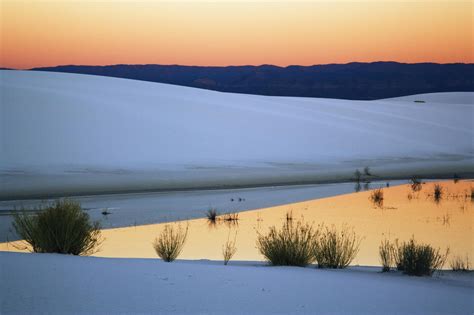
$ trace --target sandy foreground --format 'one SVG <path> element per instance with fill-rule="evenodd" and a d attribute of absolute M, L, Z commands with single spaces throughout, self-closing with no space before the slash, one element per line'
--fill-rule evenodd
<path fill-rule="evenodd" d="M 474 274 L 446 272 L 432 278 L 406 276 L 396 272 L 380 273 L 379 268 L 353 267 L 346 270 L 323 270 L 313 267 L 272 267 L 250 262 L 243 263 L 233 262 L 224 267 L 220 262 L 204 261 L 166 263 L 156 259 L 115 259 L 88 257 L 78 257 L 50 254 L 27 254 L 0 252 L 0 309 L 2 314 L 24 314 L 47 313 L 57 314 L 164 313 L 184 314 L 188 313 L 211 314 L 317 314 L 471 314 L 474 310 Z"/>

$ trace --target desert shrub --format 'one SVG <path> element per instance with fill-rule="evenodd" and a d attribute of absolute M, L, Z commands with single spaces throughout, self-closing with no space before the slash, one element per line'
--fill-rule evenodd
<path fill-rule="evenodd" d="M 380 245 L 379 248 L 379 253 L 380 261 L 382 265 L 382 272 L 386 272 L 390 271 L 390 270 L 394 264 L 394 245 L 388 240 L 383 240 Z"/>
<path fill-rule="evenodd" d="M 18 235 L 22 237 L 26 243 L 30 245 L 33 252 L 42 253 L 56 253 L 78 255 L 90 255 L 96 251 L 101 242 L 101 236 L 99 222 L 90 222 L 88 214 L 83 211 L 79 202 L 66 199 L 62 199 L 39 209 L 38 213 L 33 215 L 23 212 L 14 216 L 13 226 Z"/>
<path fill-rule="evenodd" d="M 279 230 L 272 226 L 268 234 L 262 234 L 258 233 L 257 238 L 257 247 L 260 253 L 273 265 L 305 266 L 314 261 L 314 249 L 317 233 L 311 225 L 300 222 L 293 223 L 293 221 L 285 221 L 281 229 Z"/>
<path fill-rule="evenodd" d="M 171 225 L 165 225 L 164 229 L 161 233 L 158 238 L 155 239 L 153 246 L 158 256 L 167 262 L 172 262 L 178 257 L 182 250 L 187 237 L 188 229 L 188 225 L 185 230 L 179 225 L 176 231 Z"/>
<path fill-rule="evenodd" d="M 222 252 L 224 259 L 224 265 L 227 265 L 231 258 L 233 257 L 237 250 L 236 245 L 236 233 L 233 240 L 230 239 L 230 230 L 229 233 L 226 243 L 223 245 Z"/>
<path fill-rule="evenodd" d="M 435 184 L 434 187 L 433 197 L 436 202 L 438 202 L 442 199 L 443 191 L 442 186 L 438 184 Z"/>
<path fill-rule="evenodd" d="M 292 221 L 293 219 L 293 214 L 292 210 L 288 211 L 286 213 L 286 221 Z"/>
<path fill-rule="evenodd" d="M 459 271 L 466 272 L 470 270 L 470 264 L 468 255 L 464 256 L 466 257 L 456 256 L 451 260 L 450 264 L 453 271 Z"/>
<path fill-rule="evenodd" d="M 383 206 L 384 194 L 383 189 L 380 188 L 378 189 L 373 190 L 370 196 L 370 199 L 376 206 L 381 207 Z"/>
<path fill-rule="evenodd" d="M 319 268 L 344 268 L 348 266 L 356 256 L 359 250 L 361 238 L 357 236 L 353 230 L 344 225 L 339 232 L 335 227 L 335 226 L 323 228 L 316 239 L 314 250 L 314 255 Z"/>
<path fill-rule="evenodd" d="M 444 254 L 441 252 L 440 248 L 436 249 L 428 244 L 417 244 L 413 236 L 408 242 L 404 242 L 400 245 L 396 240 L 394 252 L 395 262 L 398 270 L 400 270 L 409 275 L 423 276 L 424 275 L 432 275 L 437 270 L 443 267 L 449 252 L 449 247 Z"/>
<path fill-rule="evenodd" d="M 471 202 L 474 201 L 474 187 L 471 187 L 471 191 L 470 196 Z"/>
<path fill-rule="evenodd" d="M 209 209 L 206 213 L 206 216 L 209 221 L 215 223 L 218 215 L 217 210 L 213 208 Z"/>
<path fill-rule="evenodd" d="M 422 189 L 422 185 L 421 180 L 418 176 L 412 176 L 411 180 L 410 178 L 411 186 L 412 190 L 415 192 L 420 191 Z"/>

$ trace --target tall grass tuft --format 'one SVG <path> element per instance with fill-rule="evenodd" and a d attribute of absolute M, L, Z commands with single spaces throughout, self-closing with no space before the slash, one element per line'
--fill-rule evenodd
<path fill-rule="evenodd" d="M 31 248 L 33 252 L 42 253 L 56 253 L 78 255 L 89 255 L 97 251 L 101 241 L 100 226 L 98 222 L 90 222 L 88 214 L 83 211 L 79 202 L 67 199 L 63 199 L 55 202 L 43 208 L 39 209 L 38 213 L 34 215 L 29 215 L 24 212 L 14 216 L 13 226 L 18 235 L 22 237 Z"/>
<path fill-rule="evenodd" d="M 465 272 L 470 271 L 470 267 L 471 268 L 468 255 L 464 256 L 466 257 L 456 256 L 451 260 L 450 264 L 453 271 L 460 271 Z"/>
<path fill-rule="evenodd" d="M 388 272 L 393 267 L 394 263 L 394 245 L 388 240 L 386 239 L 381 242 L 381 244 L 379 247 L 379 253 L 380 261 L 382 265 L 382 272 Z"/>
<path fill-rule="evenodd" d="M 182 250 L 187 237 L 188 231 L 188 225 L 184 231 L 180 225 L 176 231 L 171 225 L 165 225 L 164 229 L 161 233 L 158 238 L 155 239 L 153 246 L 158 256 L 167 262 L 172 262 L 178 257 Z"/>
<path fill-rule="evenodd" d="M 300 221 L 296 222 L 296 224 L 292 221 L 285 221 L 281 229 L 277 230 L 274 226 L 270 228 L 269 234 L 262 234 L 258 233 L 257 238 L 257 247 L 259 251 L 264 257 L 268 261 L 273 265 L 301 266 L 305 266 L 314 261 L 314 251 L 315 241 L 317 237 L 317 231 L 313 230 L 312 226 L 308 224 L 304 224 Z"/>
<path fill-rule="evenodd" d="M 383 189 L 380 188 L 378 189 L 373 190 L 370 196 L 370 200 L 372 201 L 375 206 L 379 207 L 383 207 L 384 195 Z"/>
<path fill-rule="evenodd" d="M 224 260 L 224 265 L 227 265 L 230 260 L 235 254 L 237 250 L 236 245 L 236 238 L 237 232 L 235 235 L 233 240 L 230 239 L 230 230 L 228 236 L 226 243 L 223 245 L 222 252 Z"/>
<path fill-rule="evenodd" d="M 344 225 L 339 232 L 333 225 L 331 228 L 326 227 L 316 239 L 314 250 L 314 255 L 319 268 L 346 268 L 356 256 L 359 250 L 361 240 L 362 239 L 355 234 L 354 230 Z"/>
<path fill-rule="evenodd" d="M 410 275 L 421 276 L 426 275 L 431 276 L 436 271 L 442 268 L 446 260 L 449 253 L 449 247 L 444 254 L 441 252 L 440 248 L 436 249 L 428 244 L 417 244 L 413 236 L 408 242 L 404 242 L 400 245 L 396 240 L 394 252 L 394 257 L 397 269 L 402 271 L 406 274 Z"/>

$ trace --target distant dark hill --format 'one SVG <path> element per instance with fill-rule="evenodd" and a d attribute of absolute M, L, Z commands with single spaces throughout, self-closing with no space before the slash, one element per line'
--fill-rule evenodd
<path fill-rule="evenodd" d="M 196 66 L 162 65 L 65 66 L 30 69 L 35 70 L 89 74 L 132 79 L 174 84 L 226 92 L 281 96 L 297 96 L 369 100 L 423 93 L 458 91 L 474 91 L 474 64 L 441 64 L 429 63 L 407 64 L 392 62 L 376 62 L 368 63 L 330 64 L 326 65 L 281 67 L 269 65 L 253 66 L 206 67 Z"/>

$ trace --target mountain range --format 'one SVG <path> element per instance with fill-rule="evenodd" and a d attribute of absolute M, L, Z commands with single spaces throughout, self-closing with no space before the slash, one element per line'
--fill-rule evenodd
<path fill-rule="evenodd" d="M 69 65 L 50 67 L 34 68 L 29 70 L 61 72 L 87 74 L 131 79 L 172 84 L 213 90 L 217 91 L 260 95 L 334 98 L 360 100 L 372 100 L 423 93 L 463 91 L 474 91 L 474 64 L 457 63 L 453 64 L 419 63 L 411 64 L 392 62 L 384 62 L 362 63 L 355 62 L 346 64 L 334 64 L 307 66 L 294 66 L 282 67 L 271 65 L 249 66 L 228 66 L 224 67 L 206 66 L 158 65 L 151 64 L 141 65 L 129 65 L 125 64 L 102 66 Z"/>

